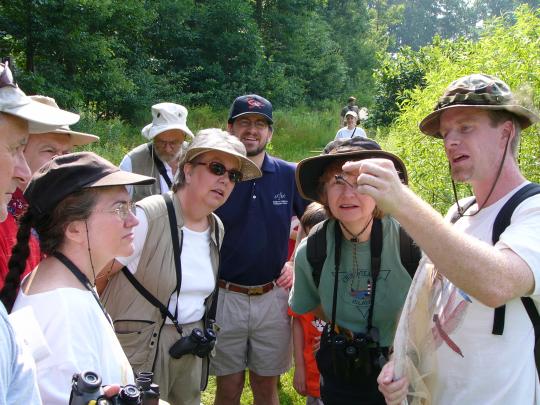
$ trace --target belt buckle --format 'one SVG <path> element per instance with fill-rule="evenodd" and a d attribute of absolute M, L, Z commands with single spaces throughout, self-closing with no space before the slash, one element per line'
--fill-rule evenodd
<path fill-rule="evenodd" d="M 261 295 L 264 293 L 262 285 L 257 287 L 249 287 L 247 290 L 247 295 L 251 296 L 254 295 Z"/>

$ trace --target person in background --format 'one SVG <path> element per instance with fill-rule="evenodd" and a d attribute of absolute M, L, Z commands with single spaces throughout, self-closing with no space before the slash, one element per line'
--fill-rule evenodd
<path fill-rule="evenodd" d="M 357 104 L 356 106 L 356 99 L 353 95 L 348 98 L 348 104 L 342 108 L 341 112 L 340 113 L 340 127 L 346 126 L 347 125 L 346 118 L 346 113 L 350 111 L 354 111 L 357 115 L 357 122 L 354 124 L 359 124 L 360 122 L 358 118 L 360 115 L 360 110 L 358 106 Z"/>
<path fill-rule="evenodd" d="M 245 371 L 249 368 L 249 378 L 255 401 L 258 405 L 278 404 L 277 380 L 279 376 L 290 368 L 292 355 L 290 319 L 287 313 L 288 290 L 292 283 L 292 264 L 286 260 L 291 220 L 293 216 L 301 217 L 307 204 L 299 195 L 294 178 L 295 165 L 269 155 L 266 151 L 267 144 L 271 141 L 273 133 L 272 105 L 268 100 L 258 95 L 251 94 L 238 97 L 232 102 L 228 120 L 228 131 L 239 139 L 245 146 L 247 154 L 262 171 L 262 177 L 241 183 L 235 189 L 227 202 L 215 212 L 223 222 L 226 231 L 222 250 L 216 323 L 219 327 L 217 335 L 216 354 L 211 363 L 213 373 L 217 376 L 216 405 L 238 405 L 245 383 Z"/>
<path fill-rule="evenodd" d="M 42 124 L 30 122 L 28 141 L 24 148 L 24 155 L 32 174 L 36 172 L 42 165 L 54 157 L 70 153 L 75 147 L 86 145 L 99 140 L 98 136 L 71 130 L 67 125 L 54 129 Z M 4 222 L 0 224 L 0 290 L 3 286 L 5 278 L 8 272 L 8 264 L 12 248 L 15 244 L 18 227 L 18 221 L 26 210 L 27 204 L 22 193 L 27 184 L 21 184 L 14 193 L 8 205 L 8 216 Z M 41 254 L 38 240 L 33 233 L 29 239 L 29 247 L 30 251 L 27 261 L 27 265 L 22 277 L 29 273 L 41 261 Z M 32 100 L 54 108 L 59 109 L 54 99 L 40 95 L 30 96 Z"/>
<path fill-rule="evenodd" d="M 148 142 L 138 146 L 125 155 L 119 166 L 123 170 L 132 172 L 156 178 L 155 184 L 147 186 L 140 186 L 128 188 L 134 202 L 155 194 L 163 194 L 171 189 L 174 177 L 177 172 L 179 161 L 183 148 L 187 147 L 187 141 L 193 139 L 193 134 L 187 125 L 188 110 L 182 105 L 167 102 L 153 105 L 151 109 L 152 115 L 152 122 L 144 127 L 141 132 Z"/>
<path fill-rule="evenodd" d="M 293 350 L 295 365 L 293 380 L 293 386 L 300 395 L 306 396 L 306 405 L 322 405 L 323 403 L 320 397 L 320 374 L 314 356 L 314 347 L 319 344 L 320 338 L 325 322 L 317 317 L 311 312 L 301 315 L 294 313 L 289 307 L 289 314 L 292 318 Z M 327 219 L 326 211 L 323 205 L 315 202 L 308 205 L 300 221 L 301 225 L 301 229 L 299 232 L 299 242 L 310 233 L 310 230 L 317 224 Z"/>
<path fill-rule="evenodd" d="M 367 138 L 366 133 L 362 127 L 357 126 L 358 114 L 354 111 L 348 111 L 345 116 L 346 122 L 346 126 L 342 128 L 336 133 L 335 140 L 342 139 L 347 139 L 355 137 L 360 137 Z"/>

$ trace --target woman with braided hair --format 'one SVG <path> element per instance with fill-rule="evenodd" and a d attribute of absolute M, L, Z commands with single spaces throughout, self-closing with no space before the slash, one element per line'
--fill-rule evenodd
<path fill-rule="evenodd" d="M 69 400 L 72 375 L 87 370 L 96 371 L 105 383 L 119 383 L 123 385 L 133 382 L 133 372 L 113 330 L 111 320 L 100 303 L 94 287 L 97 271 L 116 256 L 129 256 L 133 251 L 133 228 L 139 223 L 132 212 L 133 207 L 125 186 L 135 184 L 149 184 L 155 179 L 122 171 L 103 158 L 87 151 L 57 157 L 43 166 L 32 178 L 24 194 L 29 204 L 28 211 L 22 216 L 5 284 L 0 296 L 8 311 L 31 307 L 51 354 L 37 362 L 38 383 L 43 402 L 47 404 L 66 404 Z M 33 227 L 38 233 L 42 250 L 47 256 L 21 283 L 20 279 L 29 253 L 28 242 Z"/>

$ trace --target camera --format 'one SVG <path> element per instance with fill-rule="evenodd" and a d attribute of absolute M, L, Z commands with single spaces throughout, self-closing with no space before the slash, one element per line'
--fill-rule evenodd
<path fill-rule="evenodd" d="M 331 328 L 328 323 L 321 337 L 321 343 L 320 348 L 316 355 L 316 360 L 320 371 L 323 376 L 329 373 L 344 380 L 352 383 L 359 378 L 365 378 L 377 376 L 387 360 L 387 348 L 380 347 L 378 330 L 374 327 L 367 333 L 351 333 L 350 336 L 340 333 L 332 333 Z"/>
<path fill-rule="evenodd" d="M 208 328 L 203 331 L 199 328 L 194 328 L 189 336 L 182 337 L 177 342 L 173 344 L 169 350 L 169 354 L 174 358 L 177 359 L 186 354 L 192 354 L 202 358 L 207 357 L 214 347 L 216 339 L 216 335 L 212 328 Z"/>
<path fill-rule="evenodd" d="M 119 393 L 112 397 L 106 397 L 103 390 L 101 377 L 95 371 L 86 371 L 79 373 L 75 373 L 72 378 L 72 387 L 70 396 L 69 405 L 86 405 L 93 402 L 97 405 L 151 405 L 158 404 L 159 398 L 159 385 L 151 383 L 152 373 L 140 373 L 136 381 L 137 385 L 129 384 L 121 387 Z"/>

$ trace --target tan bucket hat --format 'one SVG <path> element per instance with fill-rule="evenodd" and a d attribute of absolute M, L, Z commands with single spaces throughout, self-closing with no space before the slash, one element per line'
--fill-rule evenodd
<path fill-rule="evenodd" d="M 240 170 L 243 176 L 242 181 L 254 179 L 262 176 L 262 172 L 253 161 L 246 157 L 246 150 L 244 145 L 239 139 L 220 129 L 212 128 L 199 131 L 187 149 L 183 158 L 183 162 L 190 162 L 196 157 L 204 153 L 211 151 L 220 151 L 236 157 L 240 163 Z"/>
<path fill-rule="evenodd" d="M 98 136 L 86 133 L 71 130 L 68 125 L 64 125 L 56 129 L 50 130 L 50 127 L 39 123 L 31 122 L 29 124 L 29 133 L 34 134 L 49 133 L 49 132 L 69 135 L 73 146 L 80 146 L 92 143 L 100 139 Z M 33 100 L 46 105 L 59 109 L 59 107 L 53 98 L 40 95 L 28 96 Z"/>

